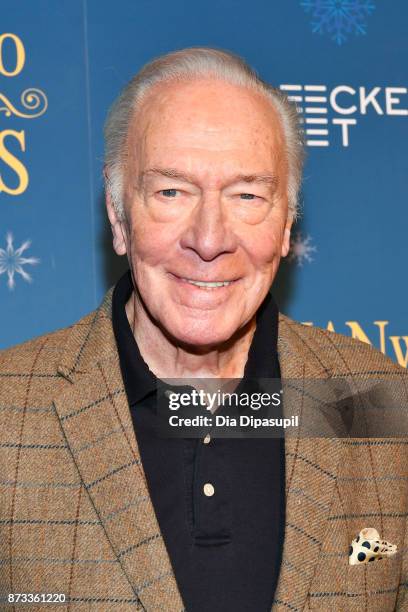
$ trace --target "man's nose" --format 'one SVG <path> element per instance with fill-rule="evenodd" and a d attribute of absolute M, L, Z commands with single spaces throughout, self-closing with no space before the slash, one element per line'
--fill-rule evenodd
<path fill-rule="evenodd" d="M 236 239 L 234 235 L 228 213 L 223 207 L 220 198 L 213 194 L 202 198 L 200 202 L 191 213 L 186 227 L 181 239 L 181 246 L 186 249 L 190 249 L 196 252 L 202 260 L 209 261 L 224 253 L 229 253 L 234 251 L 236 247 Z"/>

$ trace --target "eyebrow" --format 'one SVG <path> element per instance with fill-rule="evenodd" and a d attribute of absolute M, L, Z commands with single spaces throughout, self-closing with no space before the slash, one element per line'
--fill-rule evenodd
<path fill-rule="evenodd" d="M 192 175 L 188 173 L 180 171 L 174 168 L 167 168 L 153 167 L 141 173 L 139 177 L 139 185 L 141 185 L 146 177 L 151 176 L 162 176 L 176 179 L 191 183 L 196 183 L 197 179 Z M 239 182 L 244 182 L 249 184 L 253 183 L 260 184 L 265 184 L 271 187 L 276 188 L 278 184 L 278 179 L 276 175 L 270 174 L 238 174 L 228 181 L 229 185 Z"/>

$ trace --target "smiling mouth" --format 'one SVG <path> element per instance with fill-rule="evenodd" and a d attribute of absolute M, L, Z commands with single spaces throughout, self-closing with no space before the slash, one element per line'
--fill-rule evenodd
<path fill-rule="evenodd" d="M 210 282 L 202 281 L 197 281 L 190 279 L 182 278 L 181 280 L 193 285 L 204 288 L 215 288 L 220 287 L 227 286 L 231 285 L 234 281 L 214 281 Z"/>
<path fill-rule="evenodd" d="M 182 281 L 197 287 L 204 289 L 215 289 L 229 286 L 235 283 L 239 279 L 229 280 L 205 281 L 190 279 L 191 278 L 179 277 L 174 275 L 178 280 Z"/>

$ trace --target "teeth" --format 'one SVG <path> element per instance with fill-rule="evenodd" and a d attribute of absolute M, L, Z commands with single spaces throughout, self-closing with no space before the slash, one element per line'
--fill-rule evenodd
<path fill-rule="evenodd" d="M 195 281 L 188 279 L 182 279 L 187 282 L 196 286 L 207 288 L 214 288 L 219 287 L 226 286 L 230 285 L 232 281 L 207 282 L 201 281 Z"/>

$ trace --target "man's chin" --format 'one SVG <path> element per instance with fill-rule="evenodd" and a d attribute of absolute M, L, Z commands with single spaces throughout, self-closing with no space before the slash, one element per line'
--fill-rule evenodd
<path fill-rule="evenodd" d="M 228 325 L 227 327 L 219 325 L 215 322 L 190 322 L 186 319 L 182 324 L 172 326 L 166 325 L 166 332 L 171 337 L 174 344 L 188 346 L 198 349 L 211 349 L 224 344 L 233 336 L 234 330 Z"/>

